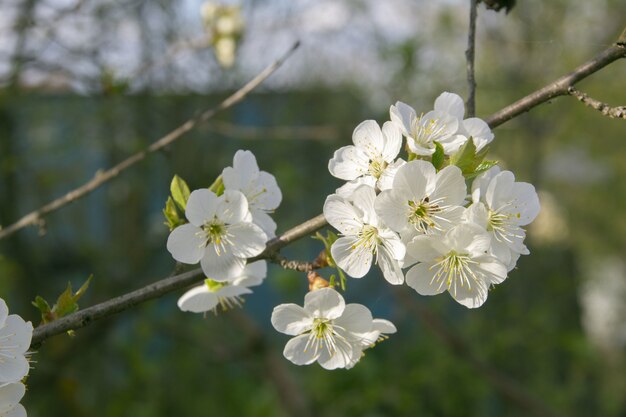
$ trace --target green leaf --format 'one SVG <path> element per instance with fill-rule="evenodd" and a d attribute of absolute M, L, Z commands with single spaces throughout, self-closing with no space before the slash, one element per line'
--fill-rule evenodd
<path fill-rule="evenodd" d="M 53 308 L 56 318 L 62 317 L 72 313 L 78 310 L 78 306 L 74 299 L 73 294 L 71 283 L 68 283 L 66 289 L 58 298 L 56 303 Z"/>
<path fill-rule="evenodd" d="M 213 192 L 218 196 L 222 195 L 224 192 L 224 185 L 222 175 L 221 175 L 216 178 L 216 180 L 209 186 L 209 190 Z"/>
<path fill-rule="evenodd" d="M 444 148 L 443 147 L 440 143 L 435 141 L 434 143 L 436 148 L 435 151 L 432 156 L 432 163 L 433 165 L 436 169 L 438 171 L 443 167 L 445 160 Z"/>
<path fill-rule="evenodd" d="M 170 189 L 171 194 L 176 205 L 183 213 L 186 208 L 186 204 L 190 194 L 189 188 L 186 182 L 182 178 L 175 174 L 171 182 Z"/>
<path fill-rule="evenodd" d="M 74 293 L 72 289 L 71 283 L 68 282 L 66 289 L 60 294 L 54 306 L 50 308 L 49 304 L 45 299 L 40 296 L 36 297 L 32 304 L 41 311 L 42 323 L 48 323 L 79 310 L 78 301 L 86 292 L 93 277 L 92 274 L 81 287 Z"/>
<path fill-rule="evenodd" d="M 187 222 L 185 216 L 184 218 L 184 213 L 181 213 L 171 196 L 169 196 L 164 209 L 163 212 L 166 219 L 165 225 L 168 226 L 169 230 L 171 231 L 177 227 Z"/>
<path fill-rule="evenodd" d="M 36 307 L 40 311 L 41 315 L 42 323 L 48 323 L 54 319 L 51 309 L 48 303 L 45 299 L 40 296 L 36 296 L 35 300 L 31 304 Z"/>
<path fill-rule="evenodd" d="M 478 165 L 475 160 L 476 158 L 476 149 L 473 141 L 471 136 L 460 149 L 450 157 L 450 164 L 459 167 L 464 174 L 468 172 L 473 172 L 473 167 Z"/>
<path fill-rule="evenodd" d="M 468 179 L 472 179 L 481 174 L 487 171 L 491 168 L 497 165 L 499 161 L 495 160 L 487 160 L 489 161 L 484 161 L 476 168 L 474 172 L 465 176 Z"/>

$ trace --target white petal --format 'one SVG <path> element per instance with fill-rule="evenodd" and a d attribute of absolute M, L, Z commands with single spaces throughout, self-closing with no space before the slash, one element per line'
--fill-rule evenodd
<path fill-rule="evenodd" d="M 469 118 L 463 121 L 463 126 L 468 136 L 472 136 L 477 151 L 481 150 L 494 139 L 494 135 L 489 127 L 486 122 L 479 118 Z"/>
<path fill-rule="evenodd" d="M 353 206 L 344 199 L 336 195 L 329 195 L 324 203 L 323 212 L 328 223 L 344 235 L 356 235 L 360 230 L 363 224 L 360 214 L 355 210 Z"/>
<path fill-rule="evenodd" d="M 275 210 L 280 204 L 282 200 L 282 193 L 274 176 L 264 171 L 261 171 L 258 176 L 255 185 L 256 195 L 249 204 L 264 210 Z"/>
<path fill-rule="evenodd" d="M 367 185 L 371 187 L 377 187 L 377 179 L 370 175 L 365 175 L 354 180 L 346 182 L 344 185 L 336 189 L 335 194 L 347 200 L 351 200 L 354 192 L 357 188 L 363 185 Z"/>
<path fill-rule="evenodd" d="M 394 105 L 390 106 L 390 119 L 402 132 L 406 137 L 411 133 L 412 126 L 415 121 L 416 117 L 416 113 L 414 109 L 406 104 L 399 101 Z"/>
<path fill-rule="evenodd" d="M 260 254 L 265 248 L 267 240 L 267 236 L 260 227 L 253 223 L 246 223 L 242 222 L 229 226 L 228 231 L 229 237 L 232 244 L 231 250 L 235 256 L 243 258 L 249 258 Z"/>
<path fill-rule="evenodd" d="M 488 186 L 485 195 L 485 199 L 488 207 L 494 210 L 498 210 L 503 206 L 508 205 L 513 198 L 512 195 L 513 185 L 515 181 L 515 178 L 512 172 L 508 171 L 503 171 L 493 177 Z"/>
<path fill-rule="evenodd" d="M 20 404 L 16 404 L 13 408 L 4 414 L 2 414 L 2 417 L 27 417 L 27 414 L 25 408 Z"/>
<path fill-rule="evenodd" d="M 464 109 L 464 104 L 462 99 L 459 95 L 452 93 L 444 92 L 436 98 L 434 105 L 434 110 L 441 111 L 450 114 L 455 117 L 459 119 L 463 119 L 465 110 Z"/>
<path fill-rule="evenodd" d="M 354 146 L 346 146 L 336 150 L 333 157 L 329 162 L 328 168 L 331 175 L 344 180 L 353 180 L 368 173 L 369 167 L 369 157 L 364 151 Z"/>
<path fill-rule="evenodd" d="M 495 166 L 475 178 L 472 184 L 472 198 L 474 202 L 478 202 L 481 198 L 484 200 L 488 186 L 491 181 L 495 176 L 501 172 L 501 167 Z"/>
<path fill-rule="evenodd" d="M 216 253 L 213 245 L 209 245 L 206 249 L 203 257 L 201 261 L 201 266 L 204 273 L 208 278 L 222 282 L 232 280 L 242 275 L 247 259 L 234 256 L 231 252 L 223 252 L 219 255 Z"/>
<path fill-rule="evenodd" d="M 481 254 L 486 252 L 489 248 L 491 240 L 490 236 L 484 229 L 477 225 L 472 223 L 461 223 L 449 230 L 446 234 L 444 240 L 449 247 L 459 253 Z"/>
<path fill-rule="evenodd" d="M 190 223 L 200 228 L 205 222 L 213 219 L 216 214 L 218 198 L 215 194 L 207 189 L 201 189 L 192 191 L 187 202 L 185 214 Z"/>
<path fill-rule="evenodd" d="M 23 383 L 17 382 L 0 385 L 0 412 L 2 415 L 4 417 L 6 412 L 19 403 L 23 397 L 25 393 L 25 387 Z"/>
<path fill-rule="evenodd" d="M 384 249 L 379 246 L 379 250 L 385 249 L 389 254 L 390 258 L 397 261 L 401 261 L 404 259 L 406 252 L 406 247 L 398 235 L 394 232 L 387 228 L 382 228 L 382 226 L 379 230 L 379 238 L 381 239 Z"/>
<path fill-rule="evenodd" d="M 211 310 L 217 306 L 218 302 L 218 298 L 215 292 L 210 291 L 208 287 L 204 284 L 193 288 L 183 294 L 179 299 L 177 303 L 178 306 L 181 311 L 187 311 L 197 313 L 206 312 Z"/>
<path fill-rule="evenodd" d="M 479 262 L 478 266 L 483 272 L 484 277 L 487 285 L 492 284 L 499 284 L 504 281 L 507 277 L 508 272 L 507 267 L 496 259 L 484 254 L 484 256 L 475 259 Z"/>
<path fill-rule="evenodd" d="M 466 143 L 469 138 L 464 135 L 458 134 L 454 134 L 447 137 L 440 139 L 439 141 L 442 146 L 444 150 L 444 155 L 451 155 L 455 153 Z"/>
<path fill-rule="evenodd" d="M 396 190 L 392 189 L 383 191 L 377 196 L 374 204 L 376 213 L 382 220 L 386 226 L 397 232 L 400 232 L 410 226 L 407 215 L 408 206 L 407 201 L 407 197 Z"/>
<path fill-rule="evenodd" d="M 284 349 L 283 353 L 286 359 L 297 365 L 307 365 L 315 362 L 320 355 L 321 351 L 316 352 L 314 347 L 310 346 L 307 347 L 308 335 L 301 335 L 293 338 L 288 341 Z"/>
<path fill-rule="evenodd" d="M 330 370 L 344 368 L 353 363 L 357 359 L 356 356 L 361 354 L 361 349 L 354 344 L 342 340 L 336 339 L 335 342 L 336 346 L 336 350 L 331 353 L 327 348 L 321 349 L 320 355 L 318 359 L 319 364 L 325 369 Z"/>
<path fill-rule="evenodd" d="M 407 162 L 400 158 L 386 167 L 383 171 L 376 184 L 379 190 L 384 190 L 391 189 L 393 185 L 393 181 L 398 170 Z"/>
<path fill-rule="evenodd" d="M 431 201 L 442 199 L 442 202 L 438 205 L 452 205 L 459 206 L 464 205 L 467 191 L 465 180 L 460 169 L 456 166 L 447 166 L 436 174 L 435 188 L 431 194 Z"/>
<path fill-rule="evenodd" d="M 205 249 L 206 235 L 202 229 L 192 224 L 185 224 L 178 227 L 171 232 L 168 238 L 166 246 L 173 258 L 179 262 L 190 264 L 195 264 L 199 262 L 204 255 Z"/>
<path fill-rule="evenodd" d="M 226 169 L 224 170 L 223 175 L 224 184 L 226 189 L 240 189 L 255 180 L 259 173 L 259 170 L 255 156 L 249 151 L 239 150 L 234 154 L 233 167 L 233 172 L 226 175 Z"/>
<path fill-rule="evenodd" d="M 275 237 L 277 226 L 273 219 L 265 212 L 261 210 L 253 209 L 251 210 L 252 218 L 252 222 L 257 225 L 263 230 L 266 235 L 268 239 Z"/>
<path fill-rule="evenodd" d="M 223 195 L 220 196 L 216 209 L 216 216 L 222 221 L 228 224 L 238 223 L 244 220 L 248 214 L 249 210 L 248 206 L 248 202 L 244 194 L 236 190 L 226 190 Z"/>
<path fill-rule="evenodd" d="M 373 256 L 371 248 L 366 248 L 361 244 L 359 244 L 358 237 L 342 237 L 335 241 L 331 247 L 331 253 L 333 258 L 339 267 L 345 271 L 348 275 L 354 278 L 361 278 L 370 270 Z"/>
<path fill-rule="evenodd" d="M 437 244 L 441 238 L 433 236 L 420 235 L 412 239 L 407 245 L 407 251 L 415 262 L 429 262 L 444 254 L 447 248 L 443 248 Z"/>
<path fill-rule="evenodd" d="M 310 292 L 305 295 L 304 308 L 309 314 L 316 318 L 334 319 L 341 316 L 345 308 L 345 302 L 342 296 L 338 292 L 331 288 L 322 288 L 317 290 Z"/>
<path fill-rule="evenodd" d="M 384 277 L 390 284 L 395 285 L 400 285 L 404 283 L 404 275 L 402 272 L 401 266 L 398 260 L 394 259 L 390 251 L 386 248 L 383 247 L 379 249 L 377 260 L 379 267 L 380 267 Z M 402 244 L 403 248 L 405 246 Z"/>
<path fill-rule="evenodd" d="M 375 189 L 367 185 L 363 185 L 354 190 L 352 198 L 352 204 L 356 207 L 363 213 L 363 221 L 368 224 L 374 225 L 378 225 L 378 219 L 374 209 L 374 202 L 376 195 Z"/>
<path fill-rule="evenodd" d="M 532 222 L 538 214 L 540 210 L 540 203 L 534 186 L 530 184 L 522 182 L 516 182 L 513 186 L 512 195 L 515 195 L 515 203 L 514 211 L 518 219 L 517 223 L 521 226 L 524 226 Z"/>
<path fill-rule="evenodd" d="M 0 328 L 0 348 L 8 350 L 10 345 L 11 351 L 17 354 L 24 354 L 30 347 L 33 330 L 32 322 L 25 322 L 23 318 L 14 314 L 8 316 L 2 328 Z"/>
<path fill-rule="evenodd" d="M 383 151 L 384 145 L 383 135 L 378 123 L 373 120 L 366 120 L 358 125 L 354 130 L 352 138 L 355 145 L 366 153 L 369 159 L 375 159 L 381 156 Z"/>
<path fill-rule="evenodd" d="M 476 202 L 469 206 L 465 212 L 465 220 L 471 223 L 474 223 L 478 225 L 482 228 L 486 230 L 488 223 L 489 219 L 489 215 L 488 211 L 486 207 L 482 202 Z"/>
<path fill-rule="evenodd" d="M 271 321 L 272 324 L 276 330 L 282 333 L 290 335 L 298 335 L 311 329 L 314 318 L 303 308 L 295 304 L 282 304 L 275 307 L 272 312 Z"/>
<path fill-rule="evenodd" d="M 410 268 L 406 275 L 406 283 L 420 294 L 423 295 L 435 295 L 444 292 L 448 288 L 444 285 L 440 285 L 440 283 L 433 280 L 435 267 L 434 269 L 432 263 L 420 263 Z"/>
<path fill-rule="evenodd" d="M 457 285 L 456 290 L 452 289 L 449 290 L 450 295 L 459 303 L 468 308 L 476 308 L 481 306 L 486 301 L 488 293 L 488 286 L 481 280 L 476 281 L 472 281 L 472 287 Z"/>
<path fill-rule="evenodd" d="M 335 318 L 334 324 L 344 329 L 348 334 L 344 335 L 351 340 L 355 340 L 353 334 L 355 333 L 359 334 L 371 331 L 373 318 L 371 312 L 366 306 L 360 304 L 352 303 L 346 305 L 342 315 L 336 319 Z"/>
<path fill-rule="evenodd" d="M 0 298 L 0 327 L 2 327 L 8 315 L 9 310 L 4 300 Z"/>
<path fill-rule="evenodd" d="M 244 270 L 243 274 L 248 276 L 252 276 L 260 278 L 265 278 L 267 275 L 267 261 L 261 260 L 247 264 Z"/>
<path fill-rule="evenodd" d="M 428 195 L 433 191 L 436 181 L 436 171 L 433 165 L 427 161 L 415 160 L 406 163 L 397 171 L 393 184 L 393 189 L 399 192 L 403 197 L 407 197 L 407 200 L 415 200 L 419 201 Z"/>
<path fill-rule="evenodd" d="M 400 151 L 402 144 L 402 133 L 399 127 L 394 123 L 390 121 L 386 121 L 383 125 L 382 131 L 384 140 L 384 145 L 382 151 L 382 156 L 385 161 L 389 163 L 392 163 L 398 155 Z"/>
<path fill-rule="evenodd" d="M 382 334 L 393 334 L 397 332 L 397 330 L 394 324 L 388 320 L 384 319 L 374 319 L 372 324 L 372 328 Z"/>

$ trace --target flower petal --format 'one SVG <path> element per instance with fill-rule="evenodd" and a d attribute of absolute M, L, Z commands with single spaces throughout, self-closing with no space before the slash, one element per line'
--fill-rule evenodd
<path fill-rule="evenodd" d="M 218 297 L 216 293 L 209 290 L 209 288 L 204 284 L 193 288 L 184 293 L 179 299 L 177 303 L 178 306 L 181 311 L 198 313 L 210 311 L 218 305 Z"/>
<path fill-rule="evenodd" d="M 369 167 L 369 157 L 364 151 L 352 145 L 341 148 L 335 151 L 333 158 L 329 162 L 328 168 L 330 173 L 337 178 L 349 181 L 357 178 L 368 173 Z"/>
<path fill-rule="evenodd" d="M 380 127 L 376 121 L 372 120 L 366 120 L 359 124 L 354 130 L 352 138 L 355 145 L 366 153 L 369 159 L 376 159 L 382 155 L 384 144 L 383 134 Z"/>
<path fill-rule="evenodd" d="M 400 261 L 396 260 L 390 252 L 386 247 L 379 247 L 379 250 L 377 260 L 379 267 L 380 267 L 384 277 L 390 284 L 395 285 L 400 285 L 404 283 L 404 275 L 401 268 Z M 404 246 L 401 241 L 398 240 L 403 247 Z"/>
<path fill-rule="evenodd" d="M 23 397 L 25 393 L 25 386 L 20 382 L 15 382 L 11 383 L 0 385 L 0 412 L 4 416 L 9 414 L 5 414 L 19 403 Z"/>
<path fill-rule="evenodd" d="M 427 161 L 415 160 L 406 163 L 397 172 L 393 182 L 393 189 L 397 191 L 408 200 L 415 200 L 420 201 L 432 192 L 436 183 L 436 172 L 434 166 Z"/>
<path fill-rule="evenodd" d="M 399 127 L 395 123 L 388 121 L 383 124 L 382 130 L 384 142 L 383 143 L 382 156 L 385 161 L 389 163 L 392 163 L 398 155 L 400 151 L 402 144 L 402 133 Z"/>
<path fill-rule="evenodd" d="M 289 335 L 298 335 L 311 329 L 313 324 L 314 317 L 302 307 L 292 303 L 290 304 L 283 304 L 276 306 L 273 310 L 271 318 L 271 322 L 275 329 L 280 332 Z"/>
<path fill-rule="evenodd" d="M 253 223 L 247 223 L 241 222 L 228 227 L 229 238 L 232 245 L 231 248 L 233 254 L 238 257 L 245 258 L 249 258 L 260 254 L 266 248 L 267 236 L 260 227 Z"/>
<path fill-rule="evenodd" d="M 225 187 L 227 189 L 241 190 L 256 179 L 259 173 L 259 170 L 256 159 L 253 153 L 249 151 L 239 150 L 234 154 L 233 167 L 228 167 L 224 169 L 222 175 Z"/>
<path fill-rule="evenodd" d="M 275 210 L 280 204 L 282 200 L 282 193 L 274 176 L 262 170 L 259 174 L 255 183 L 255 187 L 257 191 L 257 195 L 251 200 L 250 205 L 266 210 Z"/>
<path fill-rule="evenodd" d="M 407 213 L 408 209 L 407 198 L 396 189 L 384 190 L 377 196 L 374 204 L 376 213 L 382 220 L 386 226 L 397 232 L 401 232 L 411 225 L 408 220 Z"/>
<path fill-rule="evenodd" d="M 406 283 L 421 295 L 437 295 L 447 290 L 447 287 L 434 280 L 433 263 L 419 263 L 412 267 L 406 274 Z"/>
<path fill-rule="evenodd" d="M 309 335 L 301 335 L 293 338 L 288 341 L 284 349 L 283 354 L 287 359 L 296 365 L 307 365 L 316 361 L 320 355 L 323 349 L 317 351 L 313 346 L 307 346 Z"/>
<path fill-rule="evenodd" d="M 395 105 L 390 106 L 390 118 L 393 123 L 400 129 L 403 135 L 409 136 L 416 118 L 416 113 L 414 109 L 408 105 L 402 102 L 398 101 Z"/>
<path fill-rule="evenodd" d="M 208 278 L 222 282 L 232 280 L 241 276 L 247 260 L 244 258 L 237 257 L 230 252 L 224 252 L 217 254 L 213 245 L 206 246 L 204 257 L 201 260 L 201 266 L 204 273 Z"/>
<path fill-rule="evenodd" d="M 453 288 L 449 290 L 450 295 L 459 303 L 468 308 L 476 308 L 481 306 L 486 301 L 488 293 L 488 287 L 486 283 L 480 279 L 477 281 L 472 281 L 472 286 L 471 288 L 466 285 L 457 285 L 455 289 Z"/>
<path fill-rule="evenodd" d="M 361 278 L 370 270 L 373 256 L 371 248 L 367 248 L 362 244 L 359 243 L 359 239 L 355 236 L 342 237 L 335 241 L 331 247 L 331 253 L 333 258 L 339 267 L 345 271 L 348 275 L 354 278 Z"/>
<path fill-rule="evenodd" d="M 435 101 L 434 106 L 435 110 L 447 113 L 459 119 L 463 119 L 465 110 L 463 100 L 459 95 L 452 93 L 444 92 L 439 95 Z"/>
<path fill-rule="evenodd" d="M 331 353 L 327 346 L 321 350 L 318 360 L 319 364 L 325 369 L 330 370 L 344 368 L 353 363 L 360 356 L 361 352 L 360 346 L 358 347 L 354 344 L 344 340 L 336 339 L 335 342 L 335 348 Z"/>
<path fill-rule="evenodd" d="M 413 238 L 406 246 L 408 255 L 410 253 L 411 258 L 417 262 L 429 262 L 444 254 L 448 250 L 439 243 L 441 238 L 428 235 L 420 235 Z"/>
<path fill-rule="evenodd" d="M 376 226 L 378 223 L 378 218 L 374 209 L 374 202 L 376 195 L 374 188 L 366 185 L 362 185 L 354 190 L 351 200 L 354 206 L 360 210 L 363 214 L 363 222 L 369 224 Z"/>
<path fill-rule="evenodd" d="M 4 323 L 8 315 L 9 310 L 4 300 L 0 298 L 0 327 L 4 326 Z"/>
<path fill-rule="evenodd" d="M 345 308 L 345 302 L 342 296 L 338 292 L 331 288 L 322 288 L 317 290 L 310 292 L 305 295 L 304 308 L 307 312 L 315 318 L 335 319 L 341 316 Z"/>
<path fill-rule="evenodd" d="M 397 332 L 397 330 L 394 324 L 388 320 L 384 319 L 374 319 L 372 323 L 372 329 L 378 331 L 382 334 L 393 334 Z"/>
<path fill-rule="evenodd" d="M 192 224 L 185 224 L 178 227 L 171 232 L 168 238 L 166 247 L 174 259 L 180 262 L 188 264 L 195 264 L 199 262 L 204 255 L 205 251 L 206 235 L 202 229 Z"/>
<path fill-rule="evenodd" d="M 329 224 L 345 235 L 356 235 L 360 230 L 363 225 L 361 215 L 356 211 L 354 207 L 343 198 L 336 195 L 329 195 L 324 203 L 323 212 L 325 217 Z"/>
<path fill-rule="evenodd" d="M 0 383 L 3 383 L 19 381 L 27 375 L 29 371 L 29 364 L 26 358 L 21 354 L 15 354 L 14 356 L 4 357 L 2 362 L 0 362 Z"/>
<path fill-rule="evenodd" d="M 444 168 L 436 174 L 435 187 L 430 196 L 431 201 L 437 200 L 441 200 L 440 206 L 443 205 L 451 205 L 460 206 L 464 205 L 467 191 L 465 180 L 461 171 L 457 166 L 453 166 L 452 165 Z"/>
<path fill-rule="evenodd" d="M 384 190 L 391 189 L 393 185 L 393 181 L 398 170 L 407 162 L 400 158 L 399 158 L 384 169 L 376 184 L 379 190 Z"/>
<path fill-rule="evenodd" d="M 264 211 L 252 208 L 251 210 L 252 218 L 252 222 L 260 227 L 266 235 L 268 239 L 275 237 L 277 226 L 273 219 Z"/>
<path fill-rule="evenodd" d="M 354 335 L 369 332 L 372 328 L 372 324 L 373 318 L 370 310 L 365 306 L 360 304 L 352 303 L 346 305 L 342 315 L 334 320 L 334 325 L 343 328 L 342 333 L 344 336 L 350 340 L 357 340 L 361 337 Z M 347 333 L 343 333 L 344 330 Z"/>
<path fill-rule="evenodd" d="M 24 354 L 30 347 L 33 330 L 32 322 L 25 322 L 23 318 L 14 314 L 8 316 L 3 327 L 0 330 L 0 348 L 6 352 L 10 349 L 11 352 L 17 354 Z"/>
<path fill-rule="evenodd" d="M 239 223 L 245 219 L 249 212 L 248 202 L 245 196 L 242 192 L 235 190 L 226 190 L 223 195 L 220 196 L 216 209 L 216 216 L 222 221 L 227 224 Z"/>
<path fill-rule="evenodd" d="M 494 139 L 494 135 L 489 127 L 486 122 L 479 118 L 468 118 L 463 121 L 463 126 L 468 136 L 472 136 L 477 151 L 480 151 Z"/>
<path fill-rule="evenodd" d="M 200 227 L 207 221 L 212 220 L 216 214 L 217 207 L 219 198 L 212 192 L 207 189 L 200 189 L 192 191 L 187 202 L 185 214 L 190 223 L 195 226 Z"/>

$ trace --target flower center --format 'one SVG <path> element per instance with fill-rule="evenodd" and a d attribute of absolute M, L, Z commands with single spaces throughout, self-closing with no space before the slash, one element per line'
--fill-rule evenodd
<path fill-rule="evenodd" d="M 419 232 L 426 233 L 429 228 L 441 230 L 437 220 L 441 218 L 437 215 L 442 212 L 443 208 L 439 206 L 440 199 L 431 202 L 428 196 L 419 202 L 415 201 L 408 201 L 409 211 L 408 220 Z"/>
<path fill-rule="evenodd" d="M 432 148 L 433 143 L 432 142 L 437 140 L 443 136 L 447 125 L 438 119 L 431 119 L 425 120 L 423 113 L 415 122 L 413 129 L 413 139 L 419 144 L 426 147 Z"/>
<path fill-rule="evenodd" d="M 473 291 L 474 287 L 480 291 L 482 287 L 478 285 L 472 286 L 472 284 L 476 284 L 480 279 L 470 266 L 478 263 L 473 260 L 466 254 L 460 254 L 453 250 L 444 256 L 437 259 L 437 263 L 430 267 L 431 270 L 437 268 L 431 282 L 439 283 L 438 289 L 441 290 L 444 286 L 456 296 L 457 288 L 457 284 L 462 287 L 467 286 L 468 291 Z"/>
<path fill-rule="evenodd" d="M 352 249 L 362 246 L 366 249 L 375 250 L 381 242 L 379 237 L 377 228 L 371 225 L 367 224 L 362 227 L 357 236 L 358 238 L 357 242 L 352 246 Z"/>
<path fill-rule="evenodd" d="M 216 252 L 219 256 L 225 250 L 227 245 L 230 244 L 227 226 L 215 218 L 215 219 L 208 221 L 201 227 L 202 231 L 198 233 L 203 234 L 204 241 L 203 246 L 208 246 L 209 244 L 213 244 Z"/>
<path fill-rule="evenodd" d="M 379 179 L 388 165 L 389 164 L 385 161 L 381 159 L 374 159 L 370 162 L 368 170 L 369 172 L 374 178 Z"/>
<path fill-rule="evenodd" d="M 487 230 L 493 232 L 497 240 L 501 242 L 504 241 L 511 243 L 514 238 L 523 238 L 523 235 L 518 232 L 519 228 L 517 222 L 520 217 L 520 213 L 508 213 L 500 211 L 489 210 L 489 217 L 488 219 Z"/>

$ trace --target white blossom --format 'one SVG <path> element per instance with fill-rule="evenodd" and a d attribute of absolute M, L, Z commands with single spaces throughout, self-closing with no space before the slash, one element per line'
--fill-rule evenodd
<path fill-rule="evenodd" d="M 20 402 L 25 393 L 25 386 L 19 382 L 14 382 L 12 383 L 7 383 L 0 385 L 0 416 L 5 417 L 26 417 L 26 411 Z"/>
<path fill-rule="evenodd" d="M 393 334 L 397 332 L 395 325 L 390 321 L 383 319 L 373 319 L 372 324 L 372 328 L 369 332 L 365 334 L 361 342 L 362 353 L 353 359 L 353 362 L 347 365 L 345 369 L 350 369 L 359 362 L 364 355 L 365 355 L 364 350 L 374 347 L 378 343 L 388 338 L 387 334 Z"/>
<path fill-rule="evenodd" d="M 398 170 L 393 182 L 393 187 L 380 193 L 377 197 L 375 203 L 376 212 L 385 224 L 395 231 L 400 233 L 407 242 L 414 236 L 421 234 L 441 233 L 459 222 L 462 218 L 464 211 L 463 205 L 466 197 L 466 187 L 464 178 L 459 168 L 455 166 L 449 166 L 437 172 L 432 164 L 426 161 L 416 160 L 407 163 Z"/>
<path fill-rule="evenodd" d="M 381 190 L 390 188 L 395 172 L 405 162 L 400 159 L 396 160 L 402 146 L 402 136 L 400 130 L 391 122 L 385 122 L 382 128 L 373 120 L 367 120 L 358 125 L 353 132 L 353 145 L 342 147 L 336 151 L 328 166 L 330 173 L 336 177 L 350 182 L 337 190 L 337 194 L 346 197 L 360 185 L 368 185 Z"/>
<path fill-rule="evenodd" d="M 362 185 L 354 191 L 351 201 L 337 195 L 331 195 L 326 199 L 323 211 L 328 223 L 337 229 L 343 235 L 334 242 L 331 248 L 331 254 L 337 265 L 353 278 L 361 278 L 370 270 L 373 258 L 380 267 L 386 280 L 392 284 L 397 285 L 404 283 L 404 278 L 401 268 L 406 249 L 398 235 L 382 223 L 374 210 L 375 190 L 367 185 Z"/>
<path fill-rule="evenodd" d="M 199 262 L 205 275 L 216 281 L 229 281 L 241 275 L 246 263 L 246 259 L 258 255 L 264 250 L 267 237 L 261 228 L 252 222 L 246 198 L 241 192 L 233 190 L 227 190 L 219 197 L 208 189 L 194 190 L 188 198 L 185 214 L 190 223 L 178 227 L 170 233 L 167 243 L 167 249 L 177 261 L 188 264 L 195 264 Z"/>
<path fill-rule="evenodd" d="M 260 285 L 267 275 L 267 265 L 265 261 L 256 261 L 246 266 L 241 276 L 235 278 L 232 282 L 222 283 L 208 279 L 201 285 L 188 290 L 178 301 L 178 307 L 183 311 L 187 311 L 197 313 L 202 313 L 210 311 L 217 313 L 218 305 L 225 311 L 243 303 L 242 295 L 253 293 L 248 287 Z"/>
<path fill-rule="evenodd" d="M 227 167 L 223 170 L 222 175 L 225 190 L 236 190 L 242 192 L 248 200 L 248 205 L 254 223 L 261 227 L 268 237 L 274 237 L 277 226 L 269 214 L 273 212 L 280 204 L 282 200 L 282 194 L 274 176 L 264 171 L 259 170 L 255 156 L 249 151 L 238 150 L 235 154 L 232 167 Z"/>
<path fill-rule="evenodd" d="M 530 253 L 523 242 L 525 238 L 525 232 L 522 227 L 531 223 L 539 213 L 540 208 L 538 196 L 533 185 L 522 182 L 515 182 L 515 176 L 509 171 L 500 171 L 499 167 L 495 167 L 476 178 L 472 186 L 472 196 L 473 204 L 468 208 L 467 219 L 484 227 L 492 237 L 489 252 L 507 266 L 508 271 L 513 269 L 520 255 L 526 255 Z"/>
<path fill-rule="evenodd" d="M 342 296 L 332 288 L 323 288 L 306 294 L 303 308 L 296 304 L 282 304 L 274 308 L 271 319 L 272 324 L 277 331 L 294 337 L 286 345 L 283 353 L 286 358 L 297 365 L 307 365 L 317 361 L 324 369 L 333 369 L 351 367 L 358 361 L 366 344 L 373 336 L 374 321 L 368 308 L 360 304 L 346 304 Z"/>
<path fill-rule="evenodd" d="M 468 223 L 461 223 L 441 235 L 421 235 L 414 238 L 407 246 L 407 251 L 418 263 L 411 268 L 406 275 L 406 283 L 422 295 L 435 295 L 447 290 L 456 301 L 469 308 L 475 308 L 480 306 L 487 300 L 487 293 L 490 285 L 500 283 L 506 278 L 507 269 L 498 259 L 486 253 L 490 246 L 490 236 L 485 230 L 476 224 Z"/>
<path fill-rule="evenodd" d="M 19 316 L 14 314 L 8 315 L 8 308 L 4 300 L 0 299 L 0 384 L 17 382 L 24 378 L 28 373 L 29 369 L 29 363 L 26 357 L 27 351 L 30 346 L 33 329 L 31 322 L 26 322 Z"/>

